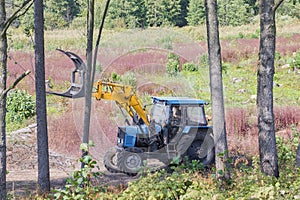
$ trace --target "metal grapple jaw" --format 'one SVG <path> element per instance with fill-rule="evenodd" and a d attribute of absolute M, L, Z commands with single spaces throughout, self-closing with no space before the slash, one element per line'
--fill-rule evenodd
<path fill-rule="evenodd" d="M 49 91 L 45 92 L 47 93 L 69 98 L 77 98 L 84 97 L 85 93 L 84 80 L 85 82 L 85 74 L 86 66 L 82 60 L 79 56 L 71 52 L 67 52 L 60 49 L 56 49 L 59 51 L 63 53 L 69 57 L 73 62 L 75 66 L 75 69 L 72 71 L 71 76 L 71 85 L 66 92 L 62 93 L 55 92 Z"/>

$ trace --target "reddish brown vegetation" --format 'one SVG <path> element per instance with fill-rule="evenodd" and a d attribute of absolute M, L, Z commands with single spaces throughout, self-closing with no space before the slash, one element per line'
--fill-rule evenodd
<path fill-rule="evenodd" d="M 232 152 L 247 154 L 253 155 L 258 153 L 258 137 L 257 116 L 256 112 L 252 109 L 240 108 L 232 108 L 226 110 L 226 129 L 228 136 L 229 149 Z M 280 136 L 287 137 L 291 136 L 291 125 L 300 126 L 300 108 L 291 106 L 287 106 L 285 107 L 279 107 L 274 109 L 275 124 L 275 128 L 277 132 Z"/>
<path fill-rule="evenodd" d="M 112 49 L 108 50 L 103 48 L 100 51 L 98 59 L 105 73 L 115 71 L 121 73 L 132 70 L 151 74 L 164 73 L 169 50 L 151 48 L 144 51 L 124 52 L 120 49 Z M 252 110 L 238 108 L 227 110 L 227 127 L 229 146 L 231 150 L 256 153 L 258 148 L 257 141 L 257 122 Z M 84 122 L 74 112 L 74 107 L 70 107 L 68 111 L 59 116 L 49 116 L 49 137 L 50 147 L 66 153 L 79 153 L 79 145 L 81 142 L 81 129 L 76 126 Z M 95 155 L 102 155 L 105 150 L 111 146 L 115 145 L 117 127 L 120 123 L 122 117 L 117 117 L 115 113 L 121 114 L 112 104 L 100 104 L 96 103 L 91 128 L 91 138 L 96 144 Z M 46 52 L 46 79 L 50 78 L 55 86 L 56 91 L 60 88 L 67 89 L 67 85 L 71 75 L 71 71 L 74 67 L 73 63 L 64 55 L 56 51 Z M 24 79 L 18 87 L 34 94 L 34 52 L 9 52 L 10 59 L 8 61 L 8 82 L 11 83 L 15 78 L 28 69 L 32 70 L 32 74 Z M 222 53 L 223 61 L 228 62 L 236 62 L 253 56 L 257 56 L 259 44 L 257 39 L 239 39 L 230 41 L 222 41 Z M 204 42 L 196 44 L 173 44 L 174 50 L 181 58 L 181 62 L 190 61 L 198 61 L 199 55 L 205 54 L 207 44 Z M 299 109 L 294 107 L 275 108 L 275 122 L 277 130 L 286 128 L 290 123 L 299 124 L 300 118 Z M 300 33 L 288 38 L 277 37 L 277 52 L 283 55 L 300 50 Z M 173 88 L 180 87 L 174 85 L 167 88 L 154 88 L 152 84 L 139 86 L 142 92 L 156 95 L 162 92 L 167 93 L 173 92 Z M 84 50 L 75 53 L 81 55 L 84 61 Z M 146 78 L 141 76 L 139 79 L 143 80 Z M 82 104 L 79 109 L 83 110 Z M 115 112 L 111 111 L 115 108 Z"/>
<path fill-rule="evenodd" d="M 165 72 L 165 67 L 167 62 L 167 58 L 170 52 L 173 51 L 157 48 L 146 48 L 127 53 L 120 56 L 111 61 L 105 68 L 102 74 L 103 77 L 109 78 L 111 73 L 115 72 L 119 74 L 123 74 L 130 71 L 140 71 L 144 73 L 156 74 L 158 73 L 160 74 Z M 189 61 L 185 59 L 185 58 L 178 54 L 181 65 L 182 64 Z"/>
<path fill-rule="evenodd" d="M 300 109 L 297 107 L 287 106 L 283 106 L 285 107 L 275 107 L 274 111 L 275 123 L 276 130 L 280 130 L 284 129 L 288 127 L 292 124 L 296 125 L 296 126 L 300 124 Z"/>

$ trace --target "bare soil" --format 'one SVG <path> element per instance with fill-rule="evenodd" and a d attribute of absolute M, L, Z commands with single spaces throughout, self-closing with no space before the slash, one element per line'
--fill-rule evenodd
<path fill-rule="evenodd" d="M 26 198 L 34 196 L 37 191 L 38 170 L 37 159 L 36 125 L 32 125 L 23 129 L 7 134 L 7 168 L 8 172 L 7 177 L 7 193 L 14 198 Z M 80 168 L 77 155 L 72 156 L 59 153 L 52 149 L 49 149 L 49 158 L 50 172 L 51 188 L 63 188 L 64 185 L 67 178 L 71 176 L 71 173 Z M 124 174 L 113 174 L 106 171 L 101 165 L 100 168 L 102 173 L 97 181 L 100 184 L 114 186 L 125 185 L 130 181 L 137 177 L 131 177 Z"/>

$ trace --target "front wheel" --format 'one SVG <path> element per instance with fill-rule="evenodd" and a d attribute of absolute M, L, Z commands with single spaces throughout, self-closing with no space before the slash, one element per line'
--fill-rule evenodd
<path fill-rule="evenodd" d="M 137 153 L 133 152 L 123 151 L 118 154 L 118 164 L 119 168 L 122 172 L 132 176 L 136 175 L 141 168 L 143 164 L 142 153 Z"/>

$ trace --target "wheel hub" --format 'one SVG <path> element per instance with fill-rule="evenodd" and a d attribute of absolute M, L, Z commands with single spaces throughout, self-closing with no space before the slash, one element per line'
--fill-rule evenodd
<path fill-rule="evenodd" d="M 128 156 L 126 160 L 126 163 L 125 163 L 127 167 L 131 169 L 135 169 L 139 167 L 141 164 L 141 160 L 139 156 L 137 155 L 132 154 Z"/>

